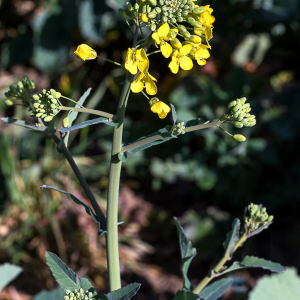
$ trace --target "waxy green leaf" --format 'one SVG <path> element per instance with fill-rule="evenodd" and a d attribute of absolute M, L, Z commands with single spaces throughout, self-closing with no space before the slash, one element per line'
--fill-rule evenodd
<path fill-rule="evenodd" d="M 222 296 L 225 291 L 232 285 L 233 281 L 233 279 L 231 278 L 225 278 L 218 281 L 217 281 L 210 285 L 206 287 L 201 291 L 200 291 L 199 295 L 205 299 L 206 300 L 215 300 Z"/>
<path fill-rule="evenodd" d="M 233 222 L 232 225 L 232 230 L 228 233 L 225 241 L 223 245 L 226 251 L 225 256 L 226 254 L 227 260 L 229 260 L 231 259 L 234 252 L 234 250 L 235 246 L 239 239 L 240 224 L 240 220 L 236 218 Z"/>

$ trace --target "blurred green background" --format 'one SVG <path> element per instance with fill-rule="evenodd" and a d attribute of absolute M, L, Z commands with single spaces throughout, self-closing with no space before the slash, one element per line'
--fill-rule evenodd
<path fill-rule="evenodd" d="M 135 299 L 172 299 L 172 295 L 181 288 L 179 247 L 173 216 L 180 218 L 188 236 L 197 248 L 198 254 L 190 267 L 190 280 L 196 285 L 223 253 L 222 244 L 234 218 L 243 218 L 244 207 L 252 202 L 263 204 L 275 219 L 271 227 L 247 241 L 244 247 L 234 257 L 239 260 L 245 254 L 258 256 L 300 269 L 299 250 L 300 246 L 299 193 L 300 163 L 299 159 L 300 91 L 299 71 L 300 59 L 300 0 L 213 0 L 196 2 L 201 5 L 210 5 L 216 18 L 210 58 L 204 67 L 196 66 L 190 71 L 180 71 L 175 77 L 168 68 L 169 61 L 159 53 L 150 57 L 150 72 L 158 81 L 158 99 L 176 106 L 179 122 L 201 117 L 204 121 L 216 119 L 224 113 L 229 101 L 246 96 L 258 121 L 254 128 L 235 129 L 232 125 L 223 127 L 230 132 L 247 136 L 247 142 L 239 143 L 215 128 L 191 133 L 131 156 L 123 166 L 120 197 L 120 219 L 126 223 L 120 227 L 120 252 L 123 283 L 141 282 L 142 286 Z M 55 281 L 45 263 L 45 251 L 49 250 L 57 254 L 72 268 L 82 276 L 88 277 L 100 291 L 107 292 L 106 264 L 104 238 L 97 238 L 97 227 L 83 209 L 72 203 L 69 198 L 54 191 L 38 189 L 43 184 L 55 186 L 85 199 L 85 196 L 64 157 L 56 152 L 55 145 L 39 134 L 0 122 L 0 263 L 9 262 L 21 265 L 25 269 L 10 287 L 1 292 L 0 299 L 13 299 L 16 292 L 21 299 L 29 299 L 44 288 L 50 290 L 56 287 Z M 88 107 L 115 113 L 125 73 L 122 69 L 100 59 L 84 62 L 73 54 L 78 44 L 86 43 L 96 50 L 99 55 L 123 64 L 127 49 L 131 44 L 131 31 L 118 15 L 117 9 L 126 5 L 124 0 L 35 0 L 1 0 L 0 47 L 0 99 L 5 100 L 4 94 L 10 85 L 14 85 L 26 75 L 35 81 L 37 90 L 54 88 L 66 96 L 76 100 L 91 86 L 92 92 L 86 103 Z M 70 150 L 101 205 L 105 209 L 112 127 L 100 124 L 71 133 Z M 130 95 L 123 140 L 125 144 L 151 133 L 171 123 L 171 117 L 161 120 L 150 111 L 147 101 L 141 94 Z M 257 280 L 268 272 L 253 270 L 235 273 L 235 283 L 223 299 L 245 299 Z M 22 107 L 8 107 L 0 100 L 0 115 L 35 122 Z M 61 126 L 62 113 L 56 118 L 57 126 Z M 77 123 L 91 117 L 82 115 L 77 120 Z M 63 104 L 72 106 L 71 102 Z"/>

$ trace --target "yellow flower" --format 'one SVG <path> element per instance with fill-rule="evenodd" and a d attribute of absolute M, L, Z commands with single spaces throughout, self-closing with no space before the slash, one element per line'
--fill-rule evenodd
<path fill-rule="evenodd" d="M 129 47 L 128 50 L 125 61 L 125 67 L 130 73 L 134 75 L 135 74 L 139 71 L 144 72 L 148 71 L 149 67 L 149 61 L 144 49 L 140 49 L 136 50 L 136 49 L 131 50 Z"/>
<path fill-rule="evenodd" d="M 79 56 L 79 57 L 85 61 L 85 60 L 89 60 L 94 59 L 98 56 L 97 55 L 96 51 L 87 45 L 86 44 L 83 44 L 79 45 L 74 53 Z"/>
<path fill-rule="evenodd" d="M 146 14 L 142 14 L 140 17 L 140 20 L 143 22 L 148 22 L 148 18 Z"/>
<path fill-rule="evenodd" d="M 151 107 L 151 111 L 154 113 L 158 114 L 158 115 L 160 119 L 164 119 L 171 110 L 171 108 L 166 104 L 158 99 L 159 98 L 153 97 L 149 102 L 149 103 Z"/>
<path fill-rule="evenodd" d="M 197 61 L 198 64 L 201 65 L 205 65 L 206 63 L 206 59 L 210 57 L 210 54 L 208 50 L 207 51 L 208 46 L 204 45 L 199 45 L 199 46 L 196 51 L 195 50 L 194 56 Z"/>
<path fill-rule="evenodd" d="M 212 23 L 214 23 L 215 19 L 208 10 L 206 10 L 200 15 L 199 20 L 199 22 L 204 26 L 212 26 Z"/>
<path fill-rule="evenodd" d="M 168 23 L 164 23 L 158 30 L 159 31 L 155 32 L 152 34 L 152 38 L 154 39 L 156 46 L 159 45 L 162 53 L 164 57 L 168 58 L 172 53 L 172 48 L 170 44 L 165 41 L 169 39 L 168 35 L 170 30 Z"/>
<path fill-rule="evenodd" d="M 188 70 L 192 69 L 193 65 L 192 59 L 188 57 L 185 55 L 189 54 L 193 47 L 191 44 L 186 44 L 181 48 L 173 53 L 171 63 L 170 61 L 169 67 L 174 74 L 178 73 L 179 69 L 179 65 L 182 69 L 186 70 Z"/>
<path fill-rule="evenodd" d="M 145 86 L 146 90 L 146 92 L 150 95 L 154 95 L 157 93 L 157 89 L 156 85 L 154 81 L 158 81 L 156 79 L 147 72 L 141 72 L 138 76 L 131 84 L 131 88 L 132 92 L 137 93 L 141 92 Z"/>

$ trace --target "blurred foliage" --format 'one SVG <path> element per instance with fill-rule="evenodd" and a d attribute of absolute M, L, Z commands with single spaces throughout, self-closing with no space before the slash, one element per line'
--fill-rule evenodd
<path fill-rule="evenodd" d="M 241 133 L 247 137 L 247 142 L 239 143 L 215 128 L 191 133 L 131 156 L 123 166 L 120 200 L 120 219 L 127 222 L 120 227 L 121 253 L 123 278 L 126 283 L 141 282 L 142 286 L 136 299 L 169 299 L 178 291 L 180 255 L 173 215 L 181 217 L 188 236 L 197 248 L 198 254 L 191 266 L 190 277 L 195 284 L 204 276 L 212 263 L 220 257 L 224 239 L 233 218 L 242 216 L 244 207 L 251 202 L 262 203 L 275 218 L 270 231 L 266 231 L 247 242 L 240 254 L 258 255 L 288 265 L 300 266 L 298 255 L 300 222 L 298 217 L 300 184 L 299 136 L 300 120 L 300 74 L 299 70 L 300 32 L 300 3 L 296 0 L 212 0 L 197 3 L 213 7 L 216 19 L 210 59 L 204 67 L 196 66 L 190 71 L 180 71 L 176 77 L 169 72 L 167 60 L 160 54 L 151 55 L 150 71 L 158 81 L 158 98 L 175 105 L 179 121 L 200 117 L 205 121 L 221 117 L 230 101 L 243 96 L 247 97 L 258 122 L 254 128 L 238 129 L 231 126 L 223 127 L 233 134 Z M 85 199 L 75 177 L 63 157 L 57 153 L 53 144 L 41 135 L 2 124 L 0 128 L 0 262 L 8 261 L 20 264 L 25 270 L 16 281 L 17 288 L 33 295 L 45 288 L 53 289 L 54 282 L 44 262 L 44 251 L 49 250 L 56 253 L 82 276 L 88 276 L 99 289 L 106 290 L 104 238 L 96 239 L 97 231 L 90 219 L 66 197 L 52 191 L 38 189 L 43 184 L 55 186 L 78 195 L 81 199 Z M 102 60 L 83 62 L 73 54 L 78 44 L 87 43 L 103 56 L 123 64 L 126 49 L 131 45 L 131 30 L 118 16 L 117 9 L 126 2 L 119 0 L 53 0 L 49 1 L 35 0 L 1 0 L 0 4 L 1 14 L 0 43 L 1 50 L 0 98 L 4 99 L 4 92 L 26 74 L 36 82 L 37 90 L 51 87 L 76 100 L 89 87 L 94 88 L 86 106 L 114 113 L 124 78 L 124 71 Z M 70 149 L 97 198 L 104 209 L 112 132 L 112 127 L 99 124 L 72 133 L 70 137 Z M 171 123 L 171 117 L 161 120 L 149 110 L 149 106 L 141 94 L 130 95 L 124 135 L 124 145 Z M 253 279 L 262 274 L 252 270 L 237 275 L 231 295 L 224 295 L 225 299 L 245 299 L 247 291 L 253 287 Z M 26 112 L 19 108 L 7 107 L 0 101 L 0 116 L 23 118 L 33 123 Z M 81 115 L 76 122 L 81 122 L 90 117 Z"/>

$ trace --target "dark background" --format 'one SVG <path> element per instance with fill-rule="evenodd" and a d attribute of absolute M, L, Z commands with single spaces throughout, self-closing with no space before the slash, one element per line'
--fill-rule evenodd
<path fill-rule="evenodd" d="M 135 299 L 170 299 L 181 286 L 180 271 L 180 253 L 173 216 L 179 217 L 189 238 L 197 248 L 198 255 L 192 262 L 189 274 L 192 283 L 196 285 L 223 254 L 222 244 L 234 218 L 243 219 L 244 207 L 252 202 L 264 205 L 270 215 L 274 215 L 274 224 L 267 230 L 247 241 L 242 250 L 237 251 L 234 258 L 238 260 L 244 255 L 254 255 L 299 269 L 300 222 L 299 217 L 299 159 L 300 87 L 299 83 L 300 45 L 300 4 L 298 0 L 230 0 L 198 2 L 201 6 L 209 4 L 215 11 L 214 37 L 211 41 L 211 56 L 203 68 L 196 64 L 191 71 L 181 71 L 173 76 L 168 67 L 169 60 L 164 58 L 160 53 L 150 56 L 150 72 L 158 81 L 158 98 L 164 102 L 175 104 L 180 122 L 201 117 L 204 122 L 223 116 L 229 101 L 246 96 L 258 121 L 254 128 L 237 129 L 230 125 L 223 127 L 233 134 L 238 133 L 247 136 L 247 142 L 239 143 L 218 129 L 210 129 L 191 133 L 131 156 L 123 166 L 120 197 L 120 219 L 126 223 L 120 227 L 120 253 L 123 284 L 141 282 L 142 287 Z M 104 237 L 98 238 L 96 225 L 83 209 L 72 203 L 69 198 L 54 191 L 38 189 L 43 184 L 55 186 L 85 199 L 83 192 L 64 157 L 57 152 L 53 143 L 36 133 L 2 123 L 0 129 L 0 263 L 9 262 L 22 266 L 25 270 L 0 296 L 4 299 L 14 299 L 15 292 L 22 299 L 28 299 L 43 289 L 54 289 L 56 284 L 45 262 L 45 251 L 49 250 L 57 254 L 75 271 L 91 280 L 98 291 L 107 292 L 106 264 Z M 53 88 L 76 101 L 91 86 L 93 90 L 85 106 L 114 113 L 116 109 L 125 73 L 122 69 L 100 59 L 84 62 L 73 54 L 78 44 L 86 43 L 96 50 L 99 55 L 123 64 L 127 48 L 131 46 L 132 35 L 128 26 L 118 17 L 117 8 L 125 6 L 125 1 L 117 0 L 63 0 L 41 1 L 2 0 L 0 4 L 1 14 L 0 41 L 1 50 L 0 97 L 5 100 L 4 93 L 26 75 L 36 82 L 36 91 Z M 70 150 L 101 205 L 105 209 L 112 127 L 99 124 L 71 134 Z M 171 117 L 161 120 L 150 111 L 147 101 L 142 94 L 130 95 L 125 124 L 124 145 L 171 123 Z M 251 269 L 233 274 L 236 282 L 223 299 L 247 299 L 247 292 L 252 289 L 258 279 L 269 272 Z M 35 122 L 23 107 L 8 107 L 0 101 L 0 115 Z M 58 127 L 64 116 L 61 112 L 54 120 Z M 80 115 L 78 122 L 94 117 Z M 63 104 L 73 106 L 70 101 Z"/>

